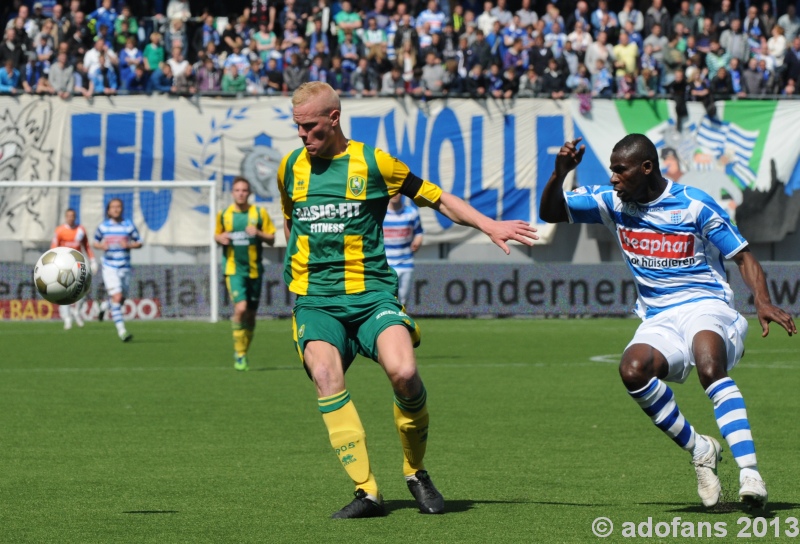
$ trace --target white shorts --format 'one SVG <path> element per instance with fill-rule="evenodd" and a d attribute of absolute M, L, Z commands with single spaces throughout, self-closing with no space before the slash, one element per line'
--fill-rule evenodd
<path fill-rule="evenodd" d="M 722 301 L 712 300 L 706 300 L 695 303 L 683 305 L 662 312 L 651 318 L 647 319 L 640 325 L 631 341 L 626 348 L 634 344 L 647 344 L 661 352 L 668 361 L 669 371 L 666 381 L 684 383 L 695 364 L 692 348 L 693 337 L 699 332 L 707 330 L 717 332 L 724 339 L 727 353 L 727 370 L 732 369 L 740 360 L 744 352 L 744 341 L 748 328 L 748 322 L 740 314 Z"/>
<path fill-rule="evenodd" d="M 129 288 L 130 268 L 114 268 L 106 266 L 103 266 L 102 270 L 103 280 L 106 292 L 112 296 L 119 293 L 122 293 L 123 297 L 127 299 Z"/>

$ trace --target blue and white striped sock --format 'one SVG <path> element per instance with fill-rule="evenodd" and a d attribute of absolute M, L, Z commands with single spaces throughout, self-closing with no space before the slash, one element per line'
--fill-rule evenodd
<path fill-rule="evenodd" d="M 730 450 L 740 468 L 748 467 L 752 468 L 756 466 L 756 457 L 754 444 L 743 398 L 739 389 L 731 378 L 727 377 L 714 382 L 706 389 L 706 393 L 713 403 L 715 416 L 722 435 L 729 444 Z"/>
<path fill-rule="evenodd" d="M 110 304 L 112 321 L 113 320 L 120 335 L 125 334 L 126 330 L 125 326 L 122 312 L 122 308 L 120 304 L 112 301 Z"/>
<path fill-rule="evenodd" d="M 637 391 L 628 391 L 631 396 L 651 419 L 653 423 L 682 448 L 691 452 L 694 448 L 697 437 L 695 430 L 680 412 L 671 389 L 662 381 L 654 377 L 645 387 Z"/>

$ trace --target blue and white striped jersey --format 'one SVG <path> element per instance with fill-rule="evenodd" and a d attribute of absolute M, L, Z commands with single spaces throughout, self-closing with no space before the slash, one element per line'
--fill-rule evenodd
<path fill-rule="evenodd" d="M 384 243 L 388 264 L 395 269 L 414 269 L 414 260 L 411 245 L 415 236 L 423 233 L 418 209 L 414 206 L 405 204 L 399 212 L 395 212 L 389 207 L 383 223 Z"/>
<path fill-rule="evenodd" d="M 720 299 L 733 308 L 733 293 L 726 279 L 723 258 L 730 258 L 746 246 L 747 242 L 732 223 L 727 213 L 706 193 L 696 188 L 668 181 L 667 187 L 660 197 L 649 203 L 625 203 L 618 198 L 611 185 L 581 187 L 565 194 L 570 223 L 601 223 L 614 233 L 619 246 L 636 282 L 638 297 L 635 312 L 642 318 L 651 317 L 672 307 L 705 299 Z"/>
<path fill-rule="evenodd" d="M 127 219 L 117 222 L 110 219 L 105 219 L 97 228 L 94 238 L 96 242 L 107 242 L 109 248 L 104 252 L 103 261 L 103 266 L 118 269 L 126 269 L 131 267 L 130 258 L 130 251 L 127 247 L 131 242 L 136 242 L 140 241 L 140 236 L 138 231 L 131 221 Z M 126 242 L 126 247 L 121 247 L 123 241 Z"/>

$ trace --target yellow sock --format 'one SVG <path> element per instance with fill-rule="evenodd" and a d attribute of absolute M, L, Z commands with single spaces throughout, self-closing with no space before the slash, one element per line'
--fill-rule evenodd
<path fill-rule="evenodd" d="M 254 328 L 251 326 L 243 325 L 243 329 L 245 340 L 245 354 L 249 349 L 250 345 L 251 345 L 254 334 Z"/>
<path fill-rule="evenodd" d="M 379 497 L 377 482 L 371 470 L 368 456 L 365 431 L 348 391 L 344 390 L 338 394 L 318 399 L 319 408 L 322 413 L 323 420 L 328 430 L 330 441 L 342 465 L 355 484 L 356 489 L 360 489 L 375 497 Z"/>
<path fill-rule="evenodd" d="M 248 346 L 245 330 L 242 327 L 241 323 L 232 322 L 234 351 L 238 357 L 242 357 L 246 355 Z"/>
<path fill-rule="evenodd" d="M 400 438 L 404 455 L 403 472 L 405 476 L 412 476 L 419 470 L 425 470 L 423 459 L 426 451 L 429 421 L 429 416 L 426 403 L 427 394 L 424 385 L 419 394 L 411 399 L 395 395 L 394 416 L 395 422 Z"/>

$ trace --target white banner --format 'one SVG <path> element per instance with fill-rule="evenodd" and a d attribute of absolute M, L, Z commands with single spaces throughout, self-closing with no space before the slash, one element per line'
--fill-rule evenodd
<path fill-rule="evenodd" d="M 538 226 L 545 244 L 554 229 L 537 221 L 538 198 L 553 169 L 554 156 L 566 139 L 583 135 L 589 149 L 577 175 L 580 184 L 608 183 L 608 157 L 612 145 L 628 132 L 646 132 L 666 155 L 662 165 L 684 182 L 700 185 L 733 208 L 747 189 L 769 189 L 776 176 L 787 184 L 787 192 L 800 184 L 797 168 L 800 143 L 785 136 L 800 116 L 800 103 L 719 102 L 720 122 L 711 123 L 694 107 L 682 133 L 675 131 L 674 109 L 668 101 L 596 101 L 588 116 L 578 112 L 576 101 L 530 100 L 513 101 L 435 100 L 388 99 L 343 100 L 344 135 L 383 149 L 404 161 L 416 174 L 465 199 L 484 214 L 499 219 L 524 219 Z M 232 177 L 242 174 L 254 183 L 257 202 L 266 207 L 282 234 L 282 222 L 275 180 L 280 157 L 300 146 L 288 97 L 251 97 L 234 100 L 215 98 L 190 99 L 160 96 L 95 97 L 92 101 L 36 97 L 0 97 L 0 180 L 69 180 L 92 181 L 215 180 L 221 204 L 226 203 Z M 65 204 L 78 208 L 82 222 L 91 233 L 103 217 L 105 204 L 113 196 L 121 196 L 147 243 L 175 245 L 205 245 L 209 225 L 207 195 L 190 190 L 144 191 L 136 194 L 108 189 L 62 195 L 60 203 L 44 190 L 0 190 L 0 239 L 45 241 L 50 238 Z M 428 209 L 421 212 L 428 243 L 484 240 L 481 236 Z"/>

